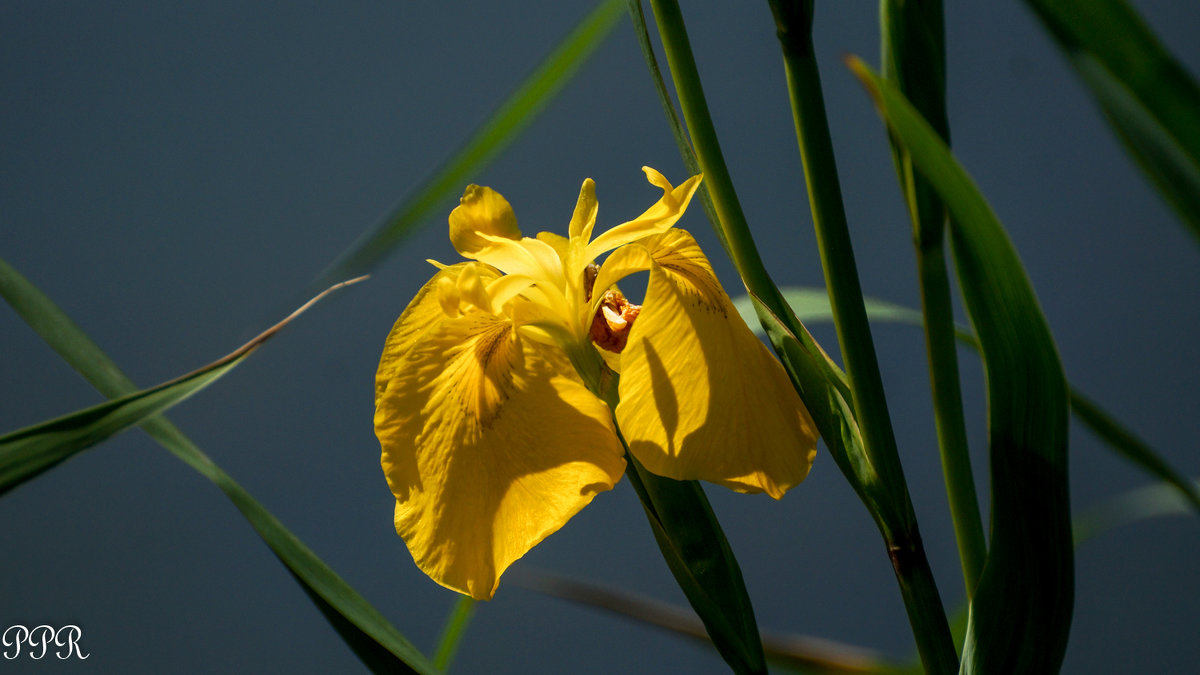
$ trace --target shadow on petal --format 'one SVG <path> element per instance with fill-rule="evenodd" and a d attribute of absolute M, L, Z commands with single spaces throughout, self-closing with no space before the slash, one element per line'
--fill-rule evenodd
<path fill-rule="evenodd" d="M 779 363 L 741 320 L 691 235 L 681 230 L 673 230 L 643 242 L 655 260 L 644 305 L 621 358 L 622 372 L 617 419 L 634 455 L 653 473 L 673 478 L 706 480 L 742 492 L 766 492 L 776 499 L 805 478 L 815 456 L 817 432 L 812 421 Z"/>

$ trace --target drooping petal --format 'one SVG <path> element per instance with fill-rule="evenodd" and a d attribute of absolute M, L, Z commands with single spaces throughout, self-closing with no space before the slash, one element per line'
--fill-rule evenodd
<path fill-rule="evenodd" d="M 633 326 L 621 358 L 620 402 L 615 415 L 633 454 L 653 473 L 679 479 L 703 479 L 742 492 L 765 492 L 776 499 L 805 478 L 815 456 L 817 430 L 779 363 L 740 318 L 692 236 L 683 230 L 672 230 L 634 245 L 646 247 L 654 261 L 642 311 Z"/>
<path fill-rule="evenodd" d="M 583 508 L 598 493 L 612 488 L 624 471 L 624 461 L 607 406 L 584 388 L 559 350 L 516 336 L 509 320 L 476 310 L 455 319 L 446 319 L 420 336 L 406 353 L 391 365 L 385 388 L 376 402 L 375 428 L 382 447 L 382 466 L 396 500 L 395 525 L 419 567 L 439 584 L 479 599 L 492 598 L 503 570 Z"/>
<path fill-rule="evenodd" d="M 618 225 L 601 234 L 587 245 L 587 260 L 593 260 L 608 251 L 639 239 L 666 231 L 675 224 L 684 212 L 702 179 L 701 175 L 691 177 L 678 187 L 674 187 L 662 174 L 649 167 L 642 167 L 649 182 L 663 189 L 663 196 L 652 206 L 634 220 Z"/>

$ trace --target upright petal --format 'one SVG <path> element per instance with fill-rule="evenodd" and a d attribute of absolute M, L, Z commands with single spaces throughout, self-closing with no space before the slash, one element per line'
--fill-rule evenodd
<path fill-rule="evenodd" d="M 815 456 L 817 430 L 779 363 L 741 320 L 694 239 L 685 231 L 673 230 L 635 244 L 646 248 L 654 262 L 642 310 L 630 332 L 628 343 L 621 355 L 620 401 L 615 414 L 632 453 L 653 473 L 679 479 L 703 479 L 742 492 L 765 492 L 776 499 L 805 478 Z"/>
<path fill-rule="evenodd" d="M 674 225 L 683 214 L 703 177 L 699 175 L 691 177 L 678 187 L 674 187 L 661 173 L 649 167 L 642 167 L 650 183 L 662 188 L 664 194 L 658 201 L 634 220 L 615 226 L 597 237 L 587 245 L 587 260 L 593 260 L 610 250 L 645 237 L 664 232 Z"/>
<path fill-rule="evenodd" d="M 472 184 L 466 188 L 460 200 L 460 205 L 453 209 L 449 217 L 450 240 L 455 249 L 464 257 L 476 259 L 477 252 L 492 245 L 479 235 L 489 235 L 515 240 L 520 239 L 521 235 L 514 212 L 503 196 L 490 188 Z"/>
<path fill-rule="evenodd" d="M 624 471 L 624 458 L 606 405 L 585 389 L 559 350 L 516 336 L 509 320 L 476 310 L 454 319 L 448 318 L 421 334 L 402 357 L 390 359 L 389 377 L 376 405 L 375 428 L 382 447 L 382 466 L 396 500 L 395 525 L 420 569 L 442 585 L 478 599 L 492 598 L 503 570 L 584 507 L 598 493 L 612 488 Z M 426 301 L 416 307 L 423 314 Z"/>
<path fill-rule="evenodd" d="M 507 274 L 514 274 L 549 280 L 560 283 L 563 277 L 561 259 L 553 243 L 521 236 L 512 208 L 502 195 L 488 187 L 469 185 L 460 199 L 460 205 L 450 213 L 449 226 L 451 243 L 462 256 L 488 264 Z"/>
<path fill-rule="evenodd" d="M 568 230 L 569 238 L 580 238 L 585 242 L 590 239 L 597 215 L 598 209 L 598 204 L 595 194 L 595 183 L 590 177 L 583 182 Z"/>

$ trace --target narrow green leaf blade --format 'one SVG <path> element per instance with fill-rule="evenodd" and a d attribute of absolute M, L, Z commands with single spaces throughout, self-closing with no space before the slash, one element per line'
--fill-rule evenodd
<path fill-rule="evenodd" d="M 149 389 L 131 394 L 52 420 L 0 436 L 0 495 L 82 451 L 134 426 L 184 400 L 210 384 L 237 365 L 302 312 L 334 290 L 362 279 L 357 279 L 336 285 L 318 295 L 280 322 L 228 355 L 196 371 Z M 38 327 L 52 326 L 60 329 L 72 323 L 64 317 L 54 318 L 59 313 L 44 304 L 38 312 L 38 300 L 47 300 L 10 266 L 0 260 L 0 279 L 6 297 L 13 296 L 19 299 L 18 309 L 39 318 Z M 82 342 L 67 335 L 66 340 L 77 343 Z"/>
<path fill-rule="evenodd" d="M 416 186 L 380 225 L 366 232 L 333 262 L 312 284 L 313 289 L 325 286 L 332 280 L 363 274 L 389 254 L 404 237 L 433 213 L 440 213 L 444 203 L 459 195 L 470 179 L 516 139 L 567 83 L 609 34 L 621 15 L 623 0 L 603 0 L 578 25 L 454 155 Z"/>
<path fill-rule="evenodd" d="M 1180 63 L 1169 53 L 1137 13 L 1123 0 L 1026 0 L 1074 66 L 1117 133 L 1147 175 L 1200 241 L 1200 111 L 1200 89 Z"/>
<path fill-rule="evenodd" d="M 443 629 L 434 658 L 434 663 L 437 668 L 443 671 L 448 670 L 475 609 L 476 601 L 468 596 L 462 596 L 457 600 L 451 613 Z"/>
<path fill-rule="evenodd" d="M 1076 417 L 1126 459 L 1141 468 L 1150 475 L 1174 487 L 1196 512 L 1200 515 L 1200 486 L 1173 467 L 1145 442 L 1123 426 L 1109 413 L 1080 391 L 1071 389 L 1071 407 Z"/>
<path fill-rule="evenodd" d="M 992 519 L 988 559 L 973 600 L 962 664 L 965 673 L 1057 672 L 1065 651 L 1073 608 L 1074 578 L 1067 461 L 1068 391 L 1051 333 L 1013 246 L 992 210 L 940 138 L 892 85 L 885 83 L 855 58 L 849 64 L 869 90 L 894 137 L 910 154 L 914 166 L 932 184 L 951 214 L 951 241 L 966 308 L 979 338 L 987 379 Z"/>
<path fill-rule="evenodd" d="M 141 427 L 165 448 L 217 485 L 243 514 L 353 651 L 372 671 L 378 673 L 415 672 L 430 674 L 437 672 L 423 655 L 373 607 L 347 584 L 167 419 L 162 415 L 145 418 Z M 44 340 L 103 394 L 112 398 L 130 395 L 138 389 L 87 335 L 44 294 L 4 261 L 0 259 L 0 294 Z"/>
<path fill-rule="evenodd" d="M 233 359 L 220 361 L 183 378 L 62 417 L 0 436 L 0 496 L 80 452 L 157 414 L 186 399 L 223 375 L 248 355 L 248 351 Z"/>
<path fill-rule="evenodd" d="M 736 673 L 766 673 L 765 657 L 754 614 L 738 563 L 702 489 L 696 481 L 679 481 L 651 474 L 627 451 L 628 470 L 626 474 L 643 505 L 654 536 L 674 577 L 703 623 L 717 650 Z"/>

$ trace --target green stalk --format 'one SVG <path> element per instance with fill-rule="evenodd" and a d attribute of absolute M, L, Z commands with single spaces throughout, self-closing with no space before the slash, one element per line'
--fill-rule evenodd
<path fill-rule="evenodd" d="M 458 599 L 451 612 L 444 627 L 434 658 L 434 667 L 443 672 L 447 672 L 460 643 L 463 635 L 475 609 L 475 600 L 467 596 L 463 596 Z"/>
<path fill-rule="evenodd" d="M 653 9 L 689 133 L 705 178 L 705 186 L 713 200 L 730 255 L 749 291 L 776 317 L 799 328 L 799 323 L 767 274 L 755 247 L 725 164 L 707 106 L 679 7 L 675 0 L 650 0 Z M 949 673 L 957 671 L 957 658 L 938 594 L 916 527 L 916 521 L 901 473 L 899 486 L 892 480 L 883 482 L 891 487 L 891 494 L 860 494 L 866 503 L 879 505 L 870 509 L 886 542 L 922 656 L 930 673 Z M 881 468 L 888 465 L 894 469 L 884 477 L 894 476 L 899 466 L 894 440 L 889 443 L 892 459 L 889 463 L 874 454 L 865 460 Z M 883 423 L 885 438 L 892 438 L 886 413 L 880 421 L 874 413 L 868 413 L 875 424 Z M 857 490 L 872 489 L 864 486 L 852 472 L 848 477 Z M 860 290 L 857 299 L 862 324 L 866 326 Z M 871 362 L 875 359 L 869 333 L 865 333 Z M 851 275 L 857 289 L 857 276 L 851 266 Z M 804 343 L 814 353 L 820 348 Z M 808 334 L 801 330 L 793 332 L 802 337 Z"/>
<path fill-rule="evenodd" d="M 659 28 L 671 73 L 679 96 L 685 122 L 697 155 L 699 166 L 704 175 L 703 187 L 711 196 L 729 254 L 748 289 L 778 317 L 791 317 L 791 312 L 779 291 L 768 275 L 754 242 L 725 164 L 707 106 L 677 2 L 673 0 L 650 0 L 651 5 Z"/>
<path fill-rule="evenodd" d="M 944 248 L 946 210 L 931 186 L 913 170 L 910 157 L 893 142 L 893 158 L 912 220 L 936 427 L 944 479 L 959 552 L 967 598 L 972 598 L 986 558 L 986 544 L 969 456 L 958 371 L 954 319 Z M 896 83 L 947 143 L 949 134 L 945 103 L 945 60 L 943 11 L 941 0 L 910 2 L 881 0 L 880 11 L 884 77 Z"/>
<path fill-rule="evenodd" d="M 960 389 L 950 289 L 943 246 L 939 235 L 936 245 L 926 246 L 919 241 L 917 257 L 936 426 L 944 479 L 962 567 L 967 600 L 972 598 L 987 555 L 984 533 L 969 455 Z"/>
<path fill-rule="evenodd" d="M 781 19 L 805 10 L 794 3 L 786 3 L 787 8 L 780 9 L 782 3 L 771 0 L 785 54 L 785 70 L 818 244 L 840 346 L 851 386 L 854 403 L 867 447 L 882 477 L 895 494 L 907 493 L 886 403 L 845 215 L 817 66 L 806 31 L 804 35 L 794 34 L 793 19 Z"/>
<path fill-rule="evenodd" d="M 816 60 L 811 38 L 812 2 L 770 0 L 784 57 L 785 70 L 817 238 L 839 340 L 866 449 L 884 484 L 894 508 L 898 507 L 897 519 L 879 520 L 926 671 L 933 673 L 955 673 L 958 668 L 957 656 L 934 579 L 925 556 L 896 445 L 866 313 L 844 209 Z"/>

